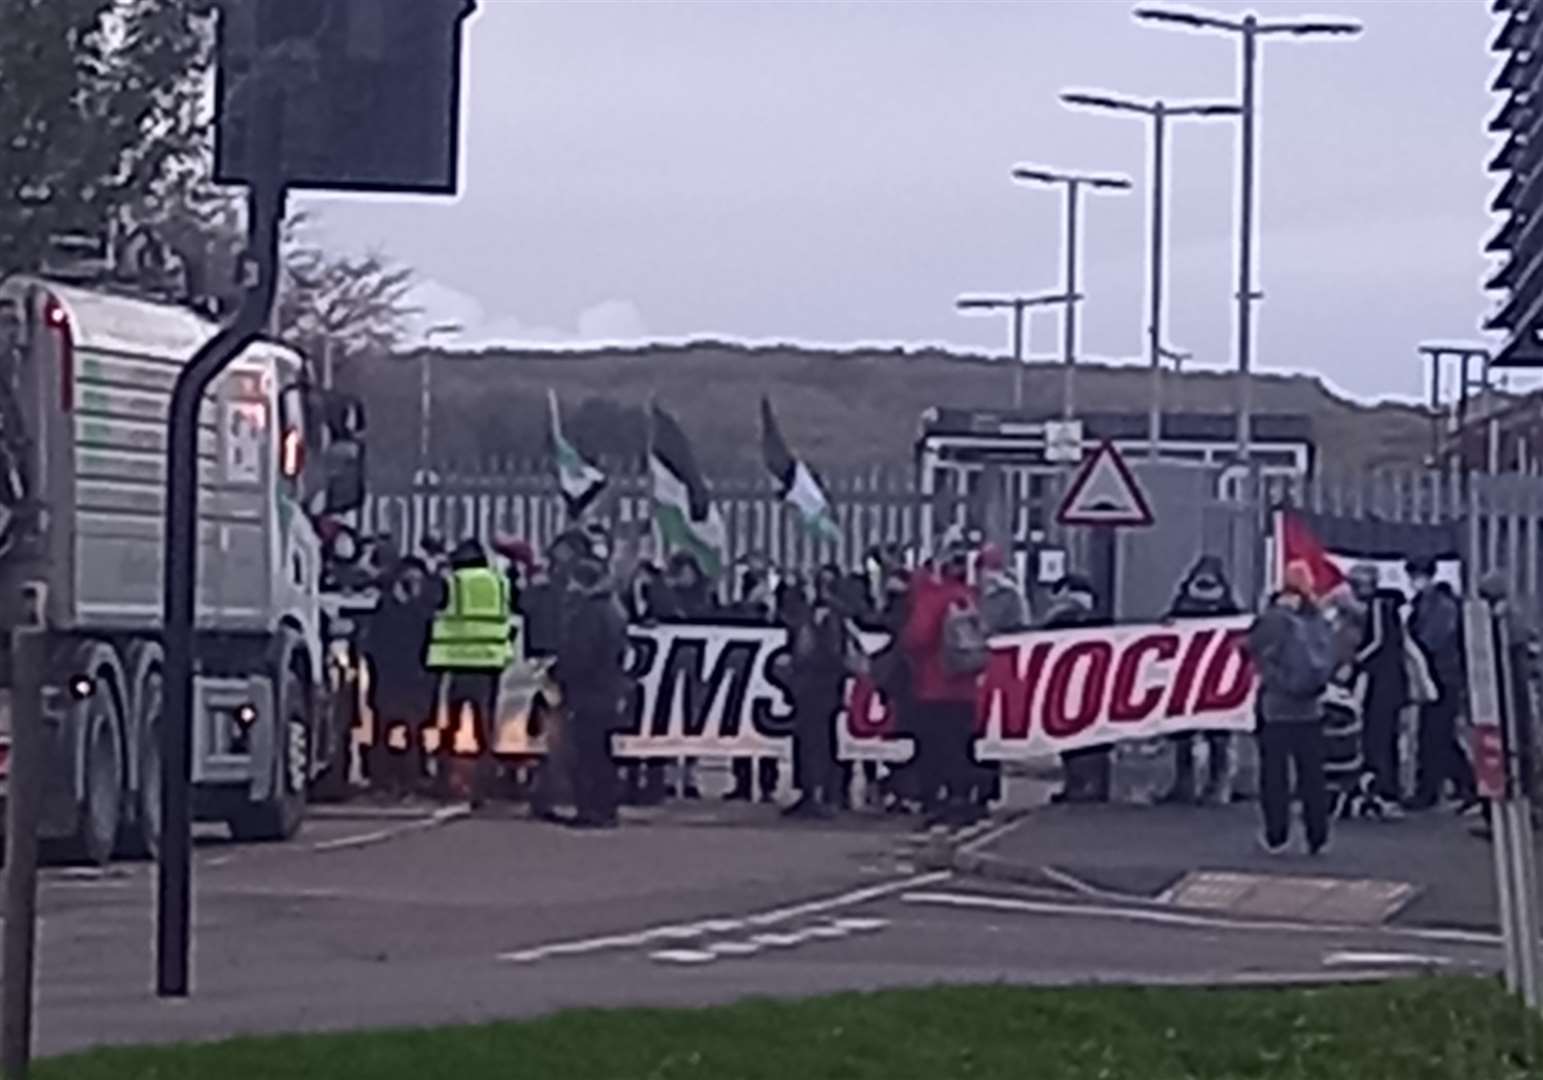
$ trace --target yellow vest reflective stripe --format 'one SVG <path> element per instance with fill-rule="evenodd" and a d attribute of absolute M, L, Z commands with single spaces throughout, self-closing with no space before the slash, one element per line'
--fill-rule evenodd
<path fill-rule="evenodd" d="M 475 567 L 455 571 L 450 579 L 448 604 L 434 619 L 427 662 L 429 667 L 459 669 L 500 669 L 508 665 L 514 656 L 511 642 L 510 587 L 505 576 L 489 567 Z"/>

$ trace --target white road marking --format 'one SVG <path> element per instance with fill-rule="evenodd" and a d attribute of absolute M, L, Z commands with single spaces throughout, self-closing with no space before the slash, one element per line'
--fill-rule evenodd
<path fill-rule="evenodd" d="M 750 940 L 755 943 L 770 947 L 791 947 L 801 944 L 805 940 L 802 935 L 768 932 L 755 935 Z"/>
<path fill-rule="evenodd" d="M 661 962 L 689 965 L 709 963 L 717 958 L 712 952 L 703 950 L 675 949 L 657 951 L 650 954 L 651 959 Z"/>
<path fill-rule="evenodd" d="M 379 844 L 400 836 L 431 829 L 468 817 L 472 813 L 468 804 L 456 804 L 440 808 L 428 816 L 415 819 L 396 826 L 314 843 L 311 850 L 318 853 L 342 850 Z"/>
<path fill-rule="evenodd" d="M 717 956 L 736 957 L 745 957 L 755 955 L 762 951 L 763 946 L 751 941 L 725 941 L 711 944 L 707 950 Z"/>
<path fill-rule="evenodd" d="M 1191 928 L 1232 930 L 1246 932 L 1276 932 L 1323 936 L 1339 934 L 1383 935 L 1462 945 L 1495 946 L 1501 942 L 1498 935 L 1468 931 L 1410 927 L 1364 926 L 1265 920 L 1238 919 L 1135 907 L 1122 907 L 1020 899 L 986 894 L 939 892 L 905 892 L 899 899 L 907 903 L 1057 916 L 1112 919 Z"/>
<path fill-rule="evenodd" d="M 400 830 L 384 829 L 318 842 L 311 845 L 314 852 L 325 852 L 367 846 L 387 841 Z"/>
<path fill-rule="evenodd" d="M 1414 966 L 1418 967 L 1447 966 L 1453 964 L 1450 958 L 1434 955 L 1388 952 L 1335 951 L 1325 955 L 1323 962 L 1326 967 L 1357 967 L 1361 966 L 1384 967 L 1395 967 Z"/>
<path fill-rule="evenodd" d="M 882 929 L 890 925 L 889 920 L 881 918 L 868 918 L 850 917 L 834 920 L 833 924 L 851 932 L 870 932 Z"/>
<path fill-rule="evenodd" d="M 686 924 L 669 924 L 630 933 L 564 941 L 501 953 L 495 957 L 501 962 L 528 963 L 559 956 L 578 956 L 612 949 L 636 947 L 660 940 L 685 941 L 730 929 L 771 927 L 798 919 L 856 906 L 897 893 L 941 883 L 952 876 L 950 871 L 937 871 L 853 890 L 838 895 L 792 905 L 742 917 L 719 917 Z M 761 934 L 749 938 L 757 943 L 789 946 L 808 939 L 800 937 L 793 940 L 771 941 L 772 935 Z M 779 935 L 790 939 L 794 935 Z"/>

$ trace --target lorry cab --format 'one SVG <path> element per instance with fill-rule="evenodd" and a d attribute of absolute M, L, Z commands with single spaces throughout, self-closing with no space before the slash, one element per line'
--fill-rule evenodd
<path fill-rule="evenodd" d="M 7 581 L 37 583 L 49 636 L 50 668 L 46 675 L 50 758 L 42 833 L 96 863 L 118 850 L 154 851 L 159 839 L 159 726 L 167 418 L 171 393 L 182 367 L 220 327 L 187 308 L 96 287 L 19 276 L 0 285 L 0 567 Z M 246 348 L 209 389 L 201 408 L 198 441 L 199 493 L 193 768 L 195 813 L 228 821 L 240 835 L 282 837 L 298 829 L 309 779 L 322 767 L 314 725 L 323 670 L 321 595 L 330 519 L 351 509 L 343 495 L 360 494 L 358 431 L 327 421 L 340 411 L 334 397 L 311 386 L 303 357 L 281 344 L 261 340 Z M 0 608 L 0 632 L 12 625 Z"/>

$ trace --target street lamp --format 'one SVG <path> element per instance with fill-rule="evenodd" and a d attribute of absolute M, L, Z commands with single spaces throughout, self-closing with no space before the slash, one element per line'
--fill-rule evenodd
<path fill-rule="evenodd" d="M 1075 412 L 1075 363 L 1077 344 L 1077 304 L 1083 297 L 1078 291 L 1078 218 L 1081 188 L 1086 187 L 1096 191 L 1125 191 L 1131 188 L 1131 180 L 1122 176 L 1103 174 L 1082 174 L 1057 171 L 1035 166 L 1017 166 L 1011 175 L 1018 181 L 1063 186 L 1066 197 L 1066 230 L 1063 239 L 1065 250 L 1065 279 L 1061 297 L 1065 309 L 1063 323 L 1063 418 L 1071 419 Z"/>
<path fill-rule="evenodd" d="M 1137 19 L 1181 29 L 1225 32 L 1239 36 L 1241 47 L 1241 71 L 1240 202 L 1237 316 L 1239 385 L 1238 392 L 1238 451 L 1240 460 L 1247 463 L 1252 439 L 1252 304 L 1263 295 L 1256 292 L 1253 282 L 1253 242 L 1256 94 L 1258 41 L 1261 36 L 1288 35 L 1295 38 L 1352 36 L 1361 33 L 1362 26 L 1354 21 L 1334 19 L 1262 20 L 1250 12 L 1239 19 L 1193 11 L 1138 7 L 1133 13 Z"/>
<path fill-rule="evenodd" d="M 1432 465 L 1439 465 L 1443 440 L 1440 433 L 1443 390 L 1442 370 L 1446 359 L 1456 359 L 1458 368 L 1457 397 L 1454 413 L 1454 425 L 1461 439 L 1466 431 L 1470 395 L 1476 384 L 1471 375 L 1471 365 L 1475 360 L 1481 364 L 1481 376 L 1477 386 L 1486 393 L 1491 387 L 1490 373 L 1492 358 L 1490 350 L 1482 345 L 1462 343 L 1430 342 L 1418 345 L 1418 350 L 1430 363 L 1429 401 L 1432 423 Z M 1498 426 L 1492 422 L 1490 426 L 1490 445 L 1487 456 L 1491 472 L 1498 472 Z"/>
<path fill-rule="evenodd" d="M 426 483 L 430 470 L 429 463 L 431 427 L 432 383 L 430 353 L 433 339 L 437 336 L 455 336 L 464 331 L 464 325 L 454 322 L 446 322 L 430 326 L 424 333 L 424 338 L 420 353 L 420 431 L 418 460 L 419 465 L 415 482 Z"/>
<path fill-rule="evenodd" d="M 1165 152 L 1167 119 L 1171 118 L 1206 118 L 1239 115 L 1241 107 L 1230 103 L 1213 103 L 1172 105 L 1160 99 L 1142 101 L 1100 92 L 1070 91 L 1060 97 L 1066 105 L 1137 115 L 1149 119 L 1152 124 L 1151 192 L 1149 294 L 1148 356 L 1151 372 L 1150 410 L 1148 427 L 1150 456 L 1154 459 L 1159 455 L 1163 406 L 1163 316 L 1165 184 L 1166 175 Z"/>
<path fill-rule="evenodd" d="M 1008 310 L 1012 312 L 1012 356 L 1014 367 L 1013 401 L 1015 411 L 1023 408 L 1023 377 L 1025 336 L 1024 329 L 1024 316 L 1027 309 L 1054 304 L 1063 304 L 1081 297 L 1072 297 L 1059 293 L 1049 293 L 1030 296 L 968 296 L 959 298 L 956 302 L 956 308 L 963 313 Z"/>

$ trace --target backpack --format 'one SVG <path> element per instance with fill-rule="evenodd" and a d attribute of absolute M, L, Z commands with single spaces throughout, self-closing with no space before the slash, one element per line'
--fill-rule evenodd
<path fill-rule="evenodd" d="M 942 661 L 947 671 L 955 675 L 978 675 L 987 667 L 989 656 L 988 635 L 984 620 L 977 606 L 970 602 L 958 602 L 951 606 L 945 617 L 942 630 Z"/>
<path fill-rule="evenodd" d="M 1290 629 L 1279 655 L 1278 672 L 1281 683 L 1279 689 L 1295 697 L 1308 698 L 1322 695 L 1331 682 L 1337 665 L 1333 633 L 1327 621 L 1320 617 L 1295 616 L 1291 620 Z"/>

